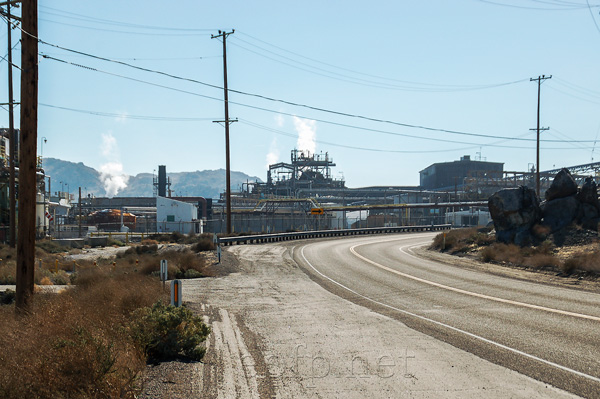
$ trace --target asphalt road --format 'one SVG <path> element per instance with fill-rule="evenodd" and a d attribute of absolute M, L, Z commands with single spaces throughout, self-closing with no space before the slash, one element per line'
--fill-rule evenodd
<path fill-rule="evenodd" d="M 314 242 L 294 247 L 293 257 L 311 278 L 330 291 L 346 299 L 403 322 L 408 326 L 492 362 L 584 397 L 600 397 L 600 294 L 518 280 L 418 258 L 411 252 L 411 248 L 430 243 L 434 233 L 408 235 L 365 237 Z"/>

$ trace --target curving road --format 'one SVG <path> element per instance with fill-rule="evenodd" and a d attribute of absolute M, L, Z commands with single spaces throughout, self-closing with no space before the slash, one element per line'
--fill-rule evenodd
<path fill-rule="evenodd" d="M 410 249 L 430 243 L 435 234 L 425 233 L 382 237 L 365 237 L 314 242 L 294 247 L 293 258 L 312 278 L 327 289 L 344 298 L 401 321 L 410 327 L 461 348 L 483 358 L 584 397 L 600 397 L 600 295 L 592 293 L 512 279 L 419 258 Z"/>

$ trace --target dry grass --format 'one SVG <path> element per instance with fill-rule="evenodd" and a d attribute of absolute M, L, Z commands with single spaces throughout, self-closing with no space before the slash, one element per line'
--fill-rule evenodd
<path fill-rule="evenodd" d="M 35 294 L 31 314 L 16 318 L 13 306 L 0 306 L 0 334 L 3 338 L 0 342 L 0 398 L 111 398 L 118 397 L 133 398 L 138 388 L 137 379 L 146 362 L 141 349 L 136 346 L 128 331 L 132 312 L 141 307 L 150 306 L 165 295 L 158 280 L 137 274 L 116 272 L 111 275 L 106 271 L 90 270 L 79 275 L 80 283 L 75 289 L 66 290 L 59 294 Z"/>
<path fill-rule="evenodd" d="M 202 257 L 187 248 L 168 250 L 159 253 L 153 245 L 147 247 L 155 250 L 144 250 L 142 246 L 132 247 L 122 255 L 119 256 L 119 260 L 131 270 L 139 272 L 146 275 L 158 275 L 160 268 L 160 263 L 162 259 L 167 260 L 168 264 L 168 279 L 197 278 L 215 276 L 215 273 L 211 266 L 207 264 Z"/>
<path fill-rule="evenodd" d="M 567 274 L 576 273 L 591 273 L 596 275 L 600 274 L 600 251 L 597 247 L 597 242 L 589 245 L 575 245 L 568 247 L 556 247 L 549 239 L 536 246 L 520 247 L 516 245 L 495 242 L 493 235 L 482 232 L 475 228 L 453 230 L 447 233 L 445 251 L 454 254 L 465 253 L 471 256 L 475 256 L 485 262 L 495 262 L 533 269 L 545 269 L 561 271 Z M 430 248 L 442 251 L 443 243 L 443 234 L 438 234 Z"/>
<path fill-rule="evenodd" d="M 481 246 L 489 245 L 495 241 L 495 238 L 477 228 L 473 227 L 474 228 L 454 229 L 447 232 L 438 234 L 435 238 L 430 248 L 448 252 L 452 254 L 467 252 Z M 444 244 L 444 234 L 446 235 L 445 238 L 445 247 Z"/>
<path fill-rule="evenodd" d="M 576 271 L 589 272 L 597 274 L 600 274 L 600 251 L 596 249 L 592 252 L 575 254 L 567 258 L 563 263 L 561 268 L 564 272 L 568 274 L 572 273 Z"/>

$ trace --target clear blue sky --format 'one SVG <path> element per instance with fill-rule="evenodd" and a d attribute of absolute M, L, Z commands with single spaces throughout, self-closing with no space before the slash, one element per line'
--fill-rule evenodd
<path fill-rule="evenodd" d="M 592 142 L 600 137 L 600 1 L 560 0 L 299 1 L 182 1 L 174 3 L 153 1 L 105 1 L 39 0 L 39 39 L 66 48 L 218 86 L 223 84 L 222 43 L 210 37 L 219 29 L 236 30 L 228 39 L 228 76 L 231 89 L 343 113 L 396 122 L 390 124 L 309 109 L 230 92 L 230 117 L 240 119 L 231 126 L 232 168 L 265 179 L 268 162 L 289 161 L 290 151 L 296 147 L 299 133 L 309 142 L 312 134 L 316 151 L 329 152 L 336 164 L 333 177 L 344 177 L 350 187 L 373 185 L 418 185 L 418 172 L 433 163 L 456 160 L 465 154 L 505 164 L 505 170 L 525 171 L 535 160 L 535 142 L 505 138 L 535 139 L 537 84 L 528 80 L 541 74 L 553 76 L 542 84 L 541 125 L 551 127 L 542 138 L 561 142 L 542 142 L 541 170 L 600 161 L 600 148 Z M 40 44 L 40 54 L 97 69 L 90 70 L 40 56 L 39 73 L 39 138 L 46 137 L 42 155 L 132 175 L 152 171 L 165 163 L 168 172 L 225 168 L 224 129 L 212 120 L 223 119 L 223 91 L 190 81 L 175 79 Z M 404 124 L 489 136 L 484 137 L 408 127 Z M 1 111 L 0 125 L 8 126 L 7 111 Z M 7 76 L 7 62 L 0 63 L 0 76 Z M 0 92 L 7 94 L 6 79 L 1 79 Z M 20 63 L 17 43 L 14 63 Z M 18 100 L 18 72 L 14 89 Z M 0 39 L 7 43 L 5 28 Z"/>

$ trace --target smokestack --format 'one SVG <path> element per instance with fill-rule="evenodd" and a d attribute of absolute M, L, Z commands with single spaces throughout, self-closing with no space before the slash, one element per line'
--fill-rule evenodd
<path fill-rule="evenodd" d="M 166 197 L 167 180 L 166 173 L 166 166 L 164 165 L 159 165 L 158 178 L 158 196 L 162 197 Z"/>

